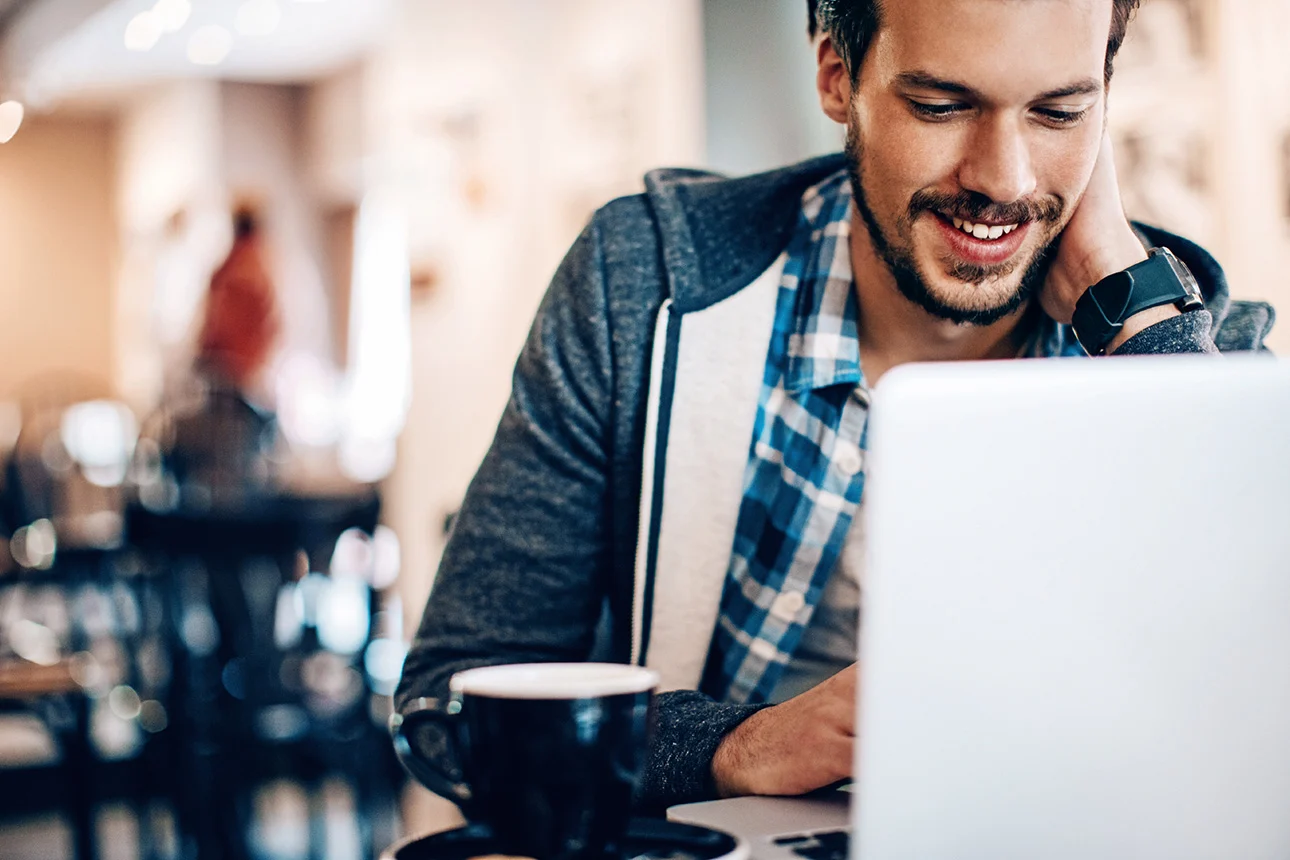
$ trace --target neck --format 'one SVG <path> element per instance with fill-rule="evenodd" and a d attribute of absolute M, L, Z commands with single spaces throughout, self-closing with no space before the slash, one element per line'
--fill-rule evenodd
<path fill-rule="evenodd" d="M 874 386 L 886 371 L 901 364 L 922 361 L 981 360 L 1016 357 L 1027 327 L 1029 304 L 989 326 L 979 326 L 959 324 L 934 316 L 905 297 L 900 291 L 890 270 L 876 253 L 865 224 L 858 213 L 853 216 L 850 234 L 852 271 L 859 305 L 858 333 L 863 371 L 868 385 Z"/>

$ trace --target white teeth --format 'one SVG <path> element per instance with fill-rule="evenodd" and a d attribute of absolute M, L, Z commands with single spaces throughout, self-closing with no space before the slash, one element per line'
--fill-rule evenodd
<path fill-rule="evenodd" d="M 956 217 L 950 218 L 956 228 L 980 240 L 995 240 L 1014 231 L 1018 228 L 1019 224 L 1005 225 L 995 225 L 975 224 Z"/>

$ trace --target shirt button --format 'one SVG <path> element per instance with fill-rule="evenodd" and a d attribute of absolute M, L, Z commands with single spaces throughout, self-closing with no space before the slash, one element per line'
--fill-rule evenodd
<path fill-rule="evenodd" d="M 778 650 L 774 643 L 763 639 L 755 639 L 750 646 L 750 652 L 760 659 L 768 662 L 774 659 Z"/>
<path fill-rule="evenodd" d="M 854 448 L 843 442 L 844 447 L 834 455 L 834 464 L 838 471 L 847 476 L 855 475 L 861 470 L 863 463 L 862 457 L 858 448 Z"/>
<path fill-rule="evenodd" d="M 805 598 L 800 592 L 791 591 L 780 594 L 771 605 L 771 613 L 782 620 L 793 620 L 805 604 Z"/>

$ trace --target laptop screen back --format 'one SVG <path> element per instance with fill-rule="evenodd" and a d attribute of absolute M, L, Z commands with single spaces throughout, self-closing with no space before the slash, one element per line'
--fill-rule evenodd
<path fill-rule="evenodd" d="M 863 610 L 854 848 L 863 860 L 1146 858 L 1290 858 L 1290 368 L 1268 359 L 1167 358 L 926 365 L 895 369 L 878 387 L 872 411 L 866 508 L 870 551 Z"/>

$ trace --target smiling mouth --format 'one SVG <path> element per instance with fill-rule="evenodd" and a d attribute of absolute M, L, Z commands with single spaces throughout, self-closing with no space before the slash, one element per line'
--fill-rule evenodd
<path fill-rule="evenodd" d="M 990 269 L 992 274 L 998 274 L 997 268 L 1014 260 L 1025 244 L 1035 223 L 1027 218 L 1014 223 L 986 223 L 964 219 L 939 210 L 932 210 L 933 219 L 941 231 L 940 235 L 955 265 L 966 264 L 981 270 Z M 980 280 L 983 275 L 979 272 L 968 280 Z"/>
<path fill-rule="evenodd" d="M 1020 223 L 1002 224 L 989 224 L 968 221 L 963 219 L 943 214 L 942 217 L 953 224 L 958 230 L 979 240 L 991 241 L 1000 239 L 1018 229 Z"/>

